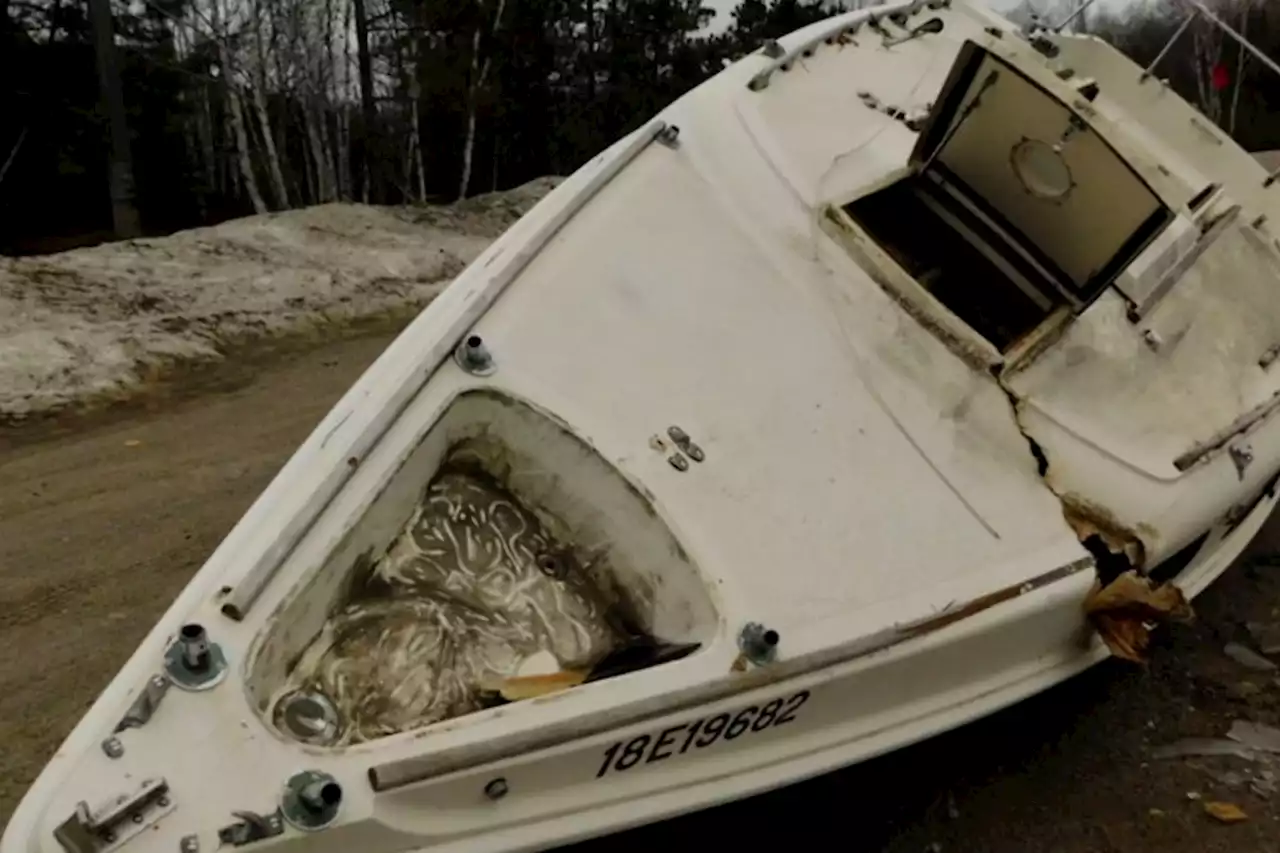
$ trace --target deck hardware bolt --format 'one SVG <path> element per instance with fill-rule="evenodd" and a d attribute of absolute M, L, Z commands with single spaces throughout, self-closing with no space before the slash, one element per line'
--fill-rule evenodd
<path fill-rule="evenodd" d="M 1254 459 L 1254 455 L 1251 447 L 1245 443 L 1238 445 L 1232 445 L 1229 450 L 1229 455 L 1236 468 L 1239 480 L 1243 481 L 1245 472 Z"/>
<path fill-rule="evenodd" d="M 688 433 L 678 426 L 672 425 L 667 429 L 667 434 L 679 450 L 695 462 L 702 462 L 705 458 L 705 454 L 701 448 L 693 442 Z M 681 470 L 686 470 L 676 465 Z"/>
<path fill-rule="evenodd" d="M 1143 339 L 1147 346 L 1153 351 L 1158 352 L 1163 343 L 1162 338 L 1153 329 L 1147 329 L 1143 331 Z"/>
<path fill-rule="evenodd" d="M 743 654 L 753 663 L 760 665 L 770 662 L 775 658 L 780 637 L 777 631 L 767 628 L 759 623 L 749 622 L 742 629 L 739 636 L 739 647 Z"/>
<path fill-rule="evenodd" d="M 287 780 L 281 800 L 281 811 L 285 820 L 296 828 L 306 831 L 322 829 L 332 823 L 337 817 L 343 797 L 342 787 L 332 775 L 320 771 L 306 770 L 295 774 Z"/>
<path fill-rule="evenodd" d="M 785 52 L 781 45 L 775 40 L 771 39 L 765 41 L 761 49 L 764 56 L 768 58 L 775 59 L 783 56 Z"/>
<path fill-rule="evenodd" d="M 495 801 L 502 799 L 508 794 L 510 789 L 507 780 L 503 777 L 496 777 L 488 782 L 484 788 L 484 794 L 489 799 Z"/>
<path fill-rule="evenodd" d="M 179 642 L 182 654 L 182 662 L 187 669 L 193 672 L 202 672 L 208 668 L 210 663 L 209 645 L 206 631 L 201 625 L 194 623 L 189 623 L 182 626 L 179 633 Z"/>
<path fill-rule="evenodd" d="M 668 124 L 657 134 L 656 139 L 658 142 L 670 148 L 678 148 L 680 131 L 679 126 Z"/>
<path fill-rule="evenodd" d="M 157 803 L 158 807 L 163 808 L 168 807 L 170 803 L 170 799 L 166 796 L 162 796 L 157 799 Z"/>
<path fill-rule="evenodd" d="M 470 334 L 464 338 L 455 351 L 455 360 L 464 371 L 477 376 L 487 376 L 496 371 L 496 365 L 492 355 L 480 335 Z"/>
<path fill-rule="evenodd" d="M 102 743 L 102 749 L 107 756 L 112 759 L 117 759 L 123 756 L 125 750 L 122 743 L 118 737 L 112 736 L 105 739 Z"/>
<path fill-rule="evenodd" d="M 205 628 L 197 623 L 187 623 L 181 627 L 178 637 L 165 652 L 164 668 L 169 680 L 180 688 L 193 691 L 209 689 L 222 681 L 228 670 L 227 662 L 220 646 L 209 641 Z"/>
<path fill-rule="evenodd" d="M 674 453 L 667 459 L 670 465 L 677 470 L 683 472 L 689 470 L 689 463 L 686 457 L 679 453 Z"/>
<path fill-rule="evenodd" d="M 335 782 L 314 781 L 300 791 L 299 796 L 302 803 L 310 810 L 314 812 L 321 812 L 330 807 L 340 803 L 342 795 L 340 786 Z"/>
<path fill-rule="evenodd" d="M 143 822 L 143 815 L 139 812 L 135 812 L 131 817 L 132 823 L 139 824 Z"/>
<path fill-rule="evenodd" d="M 668 428 L 667 433 L 678 449 L 695 462 L 701 462 L 705 460 L 705 453 L 681 427 L 674 425 Z"/>
<path fill-rule="evenodd" d="M 182 838 L 180 842 L 180 853 L 198 853 L 199 849 L 199 840 L 197 835 L 187 835 Z"/>

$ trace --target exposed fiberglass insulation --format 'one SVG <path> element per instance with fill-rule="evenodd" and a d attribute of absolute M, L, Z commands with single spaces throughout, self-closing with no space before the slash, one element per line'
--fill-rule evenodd
<path fill-rule="evenodd" d="M 530 670 L 584 670 L 624 644 L 628 635 L 608 597 L 592 584 L 589 571 L 568 543 L 557 541 L 536 516 L 468 455 L 465 443 L 447 457 L 402 533 L 356 584 L 352 594 L 304 651 L 284 690 L 317 690 L 330 699 L 338 711 L 339 725 L 335 746 L 363 742 L 476 711 L 492 701 L 493 684 Z"/>

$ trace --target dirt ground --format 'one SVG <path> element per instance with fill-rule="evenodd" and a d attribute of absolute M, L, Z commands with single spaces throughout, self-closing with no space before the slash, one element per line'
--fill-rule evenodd
<path fill-rule="evenodd" d="M 1225 643 L 1249 640 L 1243 625 L 1250 620 L 1280 622 L 1280 571 L 1267 556 L 1280 550 L 1280 521 L 1275 521 L 1256 543 L 1254 553 L 1197 602 L 1198 622 L 1164 632 L 1147 669 L 1109 662 L 1046 694 L 955 732 L 842 772 L 746 801 L 574 848 L 580 852 L 695 848 L 713 837 L 741 849 L 765 849 L 774 843 L 896 853 L 1181 853 L 1280 851 L 1279 793 L 1269 794 L 1265 766 L 1231 758 L 1157 760 L 1151 748 L 1186 737 L 1224 735 L 1234 719 L 1280 725 L 1280 672 L 1249 670 L 1223 654 Z M 301 440 L 391 338 L 384 332 L 300 352 L 255 352 L 205 374 L 187 376 L 136 408 L 0 432 L 0 649 L 0 824 L 58 743 L 188 579 Z M 1211 799 L 1237 803 L 1249 818 L 1232 826 L 1214 822 L 1203 807 Z"/>

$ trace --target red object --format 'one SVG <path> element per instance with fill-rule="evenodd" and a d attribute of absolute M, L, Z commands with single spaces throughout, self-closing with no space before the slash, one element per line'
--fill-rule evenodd
<path fill-rule="evenodd" d="M 1220 91 L 1225 89 L 1231 84 L 1230 74 L 1225 64 L 1219 63 L 1213 67 L 1211 81 L 1214 89 Z"/>

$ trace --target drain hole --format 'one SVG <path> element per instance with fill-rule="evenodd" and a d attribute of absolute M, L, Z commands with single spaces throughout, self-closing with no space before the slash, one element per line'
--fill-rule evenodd
<path fill-rule="evenodd" d="M 541 571 L 547 576 L 556 579 L 564 579 L 568 574 L 568 566 L 567 561 L 558 555 L 550 554 L 544 554 L 538 558 L 537 563 Z"/>

